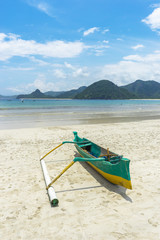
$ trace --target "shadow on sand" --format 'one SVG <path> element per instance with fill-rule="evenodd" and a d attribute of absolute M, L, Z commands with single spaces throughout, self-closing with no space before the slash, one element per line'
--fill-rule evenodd
<path fill-rule="evenodd" d="M 108 191 L 113 192 L 120 195 L 127 201 L 132 202 L 132 200 L 128 195 L 127 197 L 126 191 L 127 189 L 121 186 L 115 185 L 106 180 L 105 178 L 96 171 L 88 164 L 84 162 L 79 163 L 97 180 L 101 186 L 101 187 L 105 187 Z"/>
<path fill-rule="evenodd" d="M 127 189 L 121 186 L 113 184 L 107 180 L 94 169 L 88 164 L 85 162 L 80 162 L 80 163 L 100 184 L 101 186 L 106 188 L 108 191 L 113 192 L 120 195 L 127 201 L 132 202 L 132 200 L 128 195 L 127 197 L 126 191 Z M 76 151 L 75 153 L 75 157 L 78 157 L 79 155 Z"/>
<path fill-rule="evenodd" d="M 69 190 L 56 191 L 56 193 L 66 192 L 82 190 L 90 189 L 95 188 L 101 188 L 103 187 L 107 189 L 108 191 L 113 192 L 120 195 L 127 201 L 132 202 L 132 200 L 128 195 L 127 197 L 126 191 L 127 189 L 121 186 L 115 185 L 106 180 L 106 179 L 91 167 L 90 165 L 85 162 L 79 162 L 85 169 L 88 173 L 92 175 L 100 185 L 93 186 L 80 188 L 69 189 Z M 75 151 L 74 157 L 79 157 L 79 154 L 76 152 Z"/>

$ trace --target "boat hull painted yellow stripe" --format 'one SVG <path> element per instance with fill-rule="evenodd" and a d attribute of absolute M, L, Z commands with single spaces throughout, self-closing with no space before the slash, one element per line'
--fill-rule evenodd
<path fill-rule="evenodd" d="M 89 164 L 98 172 L 106 179 L 112 183 L 115 184 L 122 186 L 129 189 L 132 189 L 132 185 L 130 180 L 127 180 L 121 177 L 113 175 L 106 173 L 99 169 L 89 162 L 86 162 Z"/>
<path fill-rule="evenodd" d="M 90 165 L 106 179 L 112 183 L 115 184 L 122 186 L 128 189 L 132 189 L 132 187 L 131 180 L 127 180 L 121 177 L 109 174 L 104 172 L 92 164 L 93 163 L 88 162 L 86 162 Z M 86 154 L 89 155 L 93 157 L 95 157 L 88 153 Z M 83 157 L 84 157 L 80 152 L 78 153 Z M 78 146 L 76 146 L 80 149 L 82 149 Z"/>

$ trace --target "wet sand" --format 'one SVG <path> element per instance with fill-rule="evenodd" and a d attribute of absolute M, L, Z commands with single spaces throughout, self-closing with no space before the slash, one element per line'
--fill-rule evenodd
<path fill-rule="evenodd" d="M 155 111 L 150 110 L 146 111 L 136 111 L 130 110 L 132 111 L 106 112 L 75 112 L 71 113 L 63 112 L 58 113 L 46 112 L 37 112 L 37 111 L 30 113 L 25 112 L 27 111 L 19 111 L 16 113 L 11 112 L 10 114 L 5 114 L 0 116 L 0 129 L 8 129 L 31 128 L 45 127 L 60 126 L 76 125 L 101 124 L 111 123 L 128 122 L 148 120 L 151 120 L 160 119 L 160 111 Z"/>

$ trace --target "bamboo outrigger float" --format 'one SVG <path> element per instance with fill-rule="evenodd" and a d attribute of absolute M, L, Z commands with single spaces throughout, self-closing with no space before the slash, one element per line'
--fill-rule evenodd
<path fill-rule="evenodd" d="M 129 166 L 130 160 L 122 156 L 109 151 L 109 148 L 105 149 L 85 138 L 80 138 L 77 133 L 78 132 L 73 132 L 74 134 L 74 138 L 73 142 L 67 141 L 62 142 L 62 143 L 53 149 L 45 155 L 40 159 L 43 172 L 46 184 L 46 188 L 52 205 L 54 206 L 58 205 L 58 200 L 56 196 L 55 192 L 52 186 L 53 183 L 76 162 L 86 162 L 89 164 L 98 172 L 105 178 L 112 183 L 115 184 L 122 186 L 129 189 L 132 189 L 131 179 L 130 177 Z M 44 158 L 52 152 L 63 145 L 63 144 L 68 143 L 74 144 L 81 157 L 77 157 L 73 159 L 70 164 L 66 167 L 64 169 L 58 176 L 51 181 L 49 176 L 45 165 Z"/>

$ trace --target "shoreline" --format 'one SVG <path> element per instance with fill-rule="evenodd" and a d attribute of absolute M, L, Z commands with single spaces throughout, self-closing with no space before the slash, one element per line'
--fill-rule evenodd
<path fill-rule="evenodd" d="M 125 100 L 123 101 L 128 100 L 160 100 L 160 99 L 152 98 L 147 98 L 149 99 L 145 98 L 144 99 L 142 98 L 138 98 L 122 99 L 99 99 L 101 98 L 97 99 L 80 99 L 76 98 L 78 99 L 70 98 L 14 98 L 11 96 L 4 96 L 4 98 L 0 98 L 0 100 L 8 100 L 6 99 L 13 100 L 23 100 L 21 99 L 26 100 L 88 100 L 86 101 L 91 100 L 100 100 L 105 101 L 110 100 L 108 101 L 114 100 L 112 101 L 116 100 L 120 101 L 118 100 Z"/>
<path fill-rule="evenodd" d="M 141 100 L 137 102 L 132 100 L 126 101 L 113 100 L 108 102 L 103 100 L 97 101 L 93 100 L 89 101 L 88 100 L 76 101 L 65 101 L 61 98 L 62 102 L 56 100 L 54 103 L 43 101 L 43 99 L 36 102 L 30 99 L 23 102 L 19 101 L 11 103 L 6 101 L 5 103 L 1 104 L 0 113 L 0 129 L 15 128 L 20 128 L 56 126 L 66 125 L 93 124 L 99 124 L 116 122 L 127 122 L 138 121 L 154 119 L 160 119 L 160 101 L 149 101 L 149 102 Z"/>

